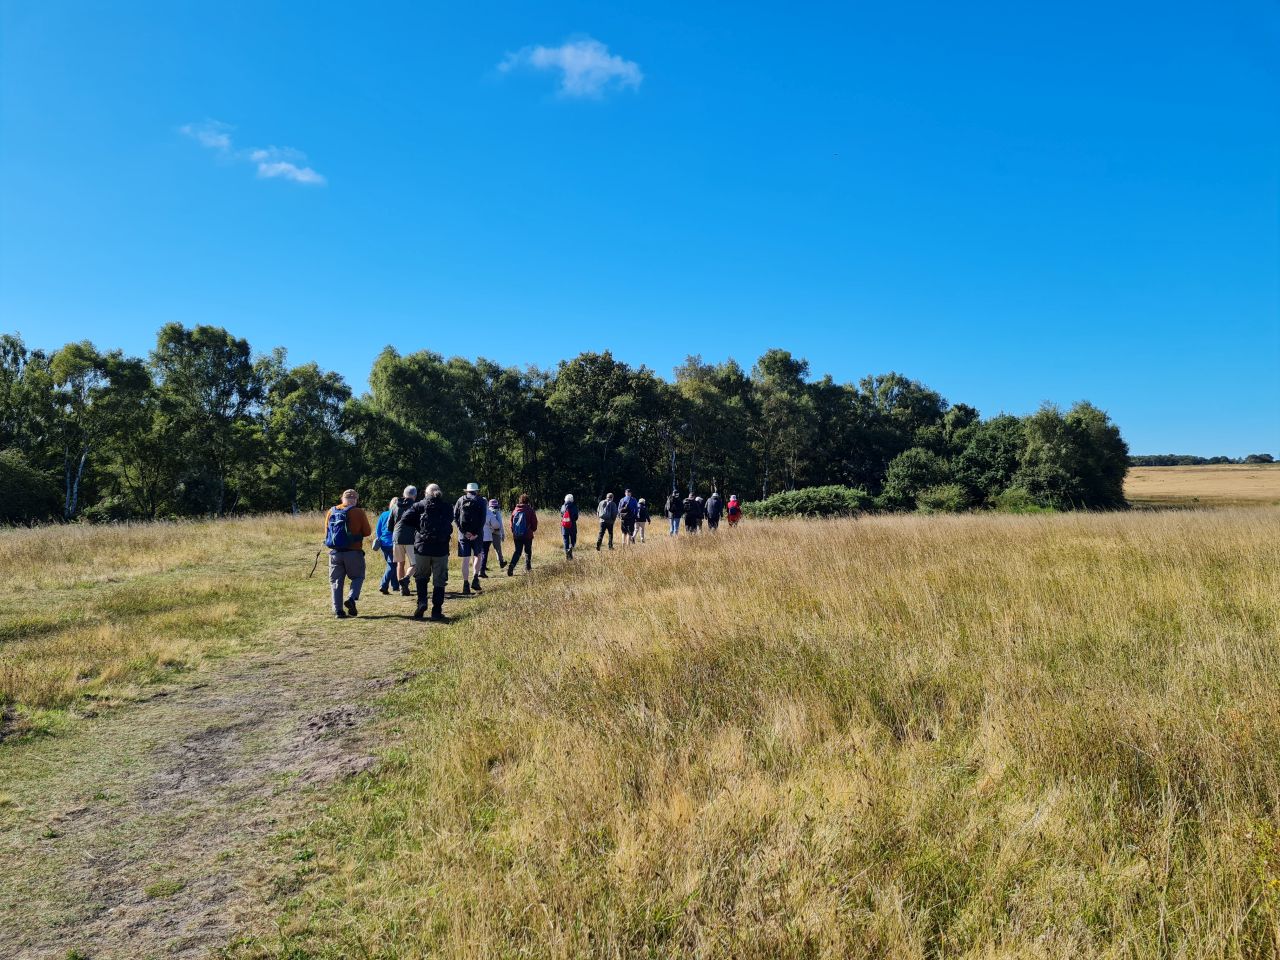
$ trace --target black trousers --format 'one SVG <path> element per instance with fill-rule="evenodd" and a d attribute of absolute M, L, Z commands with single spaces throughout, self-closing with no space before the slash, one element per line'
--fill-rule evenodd
<path fill-rule="evenodd" d="M 597 549 L 599 550 L 604 540 L 606 533 L 608 534 L 609 546 L 612 550 L 614 538 L 614 521 L 601 521 L 599 534 L 597 542 Z"/>
<path fill-rule="evenodd" d="M 514 569 L 522 555 L 524 556 L 526 569 L 531 569 L 532 543 L 532 537 L 525 539 L 517 539 L 513 538 L 514 547 L 512 557 L 509 564 L 510 569 Z"/>

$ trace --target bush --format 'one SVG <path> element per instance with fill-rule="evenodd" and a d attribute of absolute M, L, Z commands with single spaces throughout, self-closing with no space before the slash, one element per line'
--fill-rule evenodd
<path fill-rule="evenodd" d="M 852 516 L 871 508 L 872 499 L 862 488 L 839 486 L 822 486 L 782 492 L 760 501 L 744 504 L 744 512 L 747 516 L 762 518 L 777 518 L 801 516 L 817 517 L 834 516 Z"/>
<path fill-rule="evenodd" d="M 917 507 L 922 513 L 956 513 L 964 511 L 971 505 L 969 492 L 962 484 L 949 483 L 932 486 L 920 492 L 916 498 Z"/>
<path fill-rule="evenodd" d="M 0 490 L 4 490 L 4 496 L 0 500 L 0 523 L 29 523 L 53 518 L 58 514 L 61 507 L 57 484 L 44 473 L 31 466 L 19 450 L 0 450 Z"/>
<path fill-rule="evenodd" d="M 889 463 L 886 475 L 885 486 L 880 498 L 881 505 L 889 509 L 910 509 L 915 506 L 917 496 L 921 491 L 946 483 L 951 479 L 947 461 L 930 451 L 919 447 L 909 449 L 900 454 Z"/>
<path fill-rule="evenodd" d="M 1038 501 L 1029 491 L 1022 487 L 1014 486 L 1006 489 L 993 498 L 993 505 L 998 512 L 1020 514 L 1033 513 L 1049 513 L 1056 512 L 1053 508 Z"/>

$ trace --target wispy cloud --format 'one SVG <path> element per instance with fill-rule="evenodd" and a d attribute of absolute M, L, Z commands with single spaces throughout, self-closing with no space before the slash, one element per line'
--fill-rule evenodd
<path fill-rule="evenodd" d="M 607 90 L 618 88 L 638 88 L 644 78 L 638 63 L 610 53 L 606 45 L 588 37 L 566 42 L 557 47 L 531 46 L 507 55 L 497 68 L 504 73 L 520 68 L 560 72 L 559 94 L 566 97 L 601 98 Z"/>
<path fill-rule="evenodd" d="M 258 178 L 280 178 L 311 185 L 324 185 L 327 179 L 311 167 L 307 166 L 305 154 L 292 148 L 266 147 L 236 148 L 232 136 L 233 126 L 217 121 L 207 120 L 200 123 L 187 124 L 179 128 L 180 132 L 228 160 L 255 164 Z"/>

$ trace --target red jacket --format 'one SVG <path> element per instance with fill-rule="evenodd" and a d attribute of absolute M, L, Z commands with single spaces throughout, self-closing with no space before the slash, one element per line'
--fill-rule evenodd
<path fill-rule="evenodd" d="M 518 505 L 513 509 L 511 517 L 513 538 L 517 538 L 515 534 L 514 525 L 515 518 L 517 514 L 522 513 L 526 514 L 526 522 L 528 530 L 526 538 L 531 540 L 538 527 L 538 519 L 535 511 L 532 505 L 527 504 Z"/>

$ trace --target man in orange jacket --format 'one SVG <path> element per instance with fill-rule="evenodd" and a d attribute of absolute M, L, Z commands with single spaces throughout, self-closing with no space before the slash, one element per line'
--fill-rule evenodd
<path fill-rule="evenodd" d="M 372 535 L 372 528 L 366 512 L 358 506 L 358 494 L 353 488 L 343 492 L 341 502 L 330 509 L 326 515 L 325 546 L 329 548 L 329 573 L 334 613 L 339 619 L 358 615 L 356 604 L 365 576 L 364 538 Z M 344 579 L 350 579 L 350 592 L 344 604 L 342 599 Z"/>

